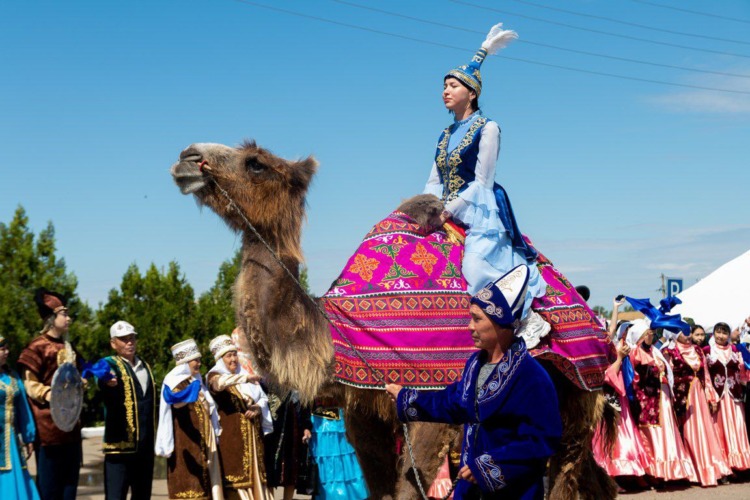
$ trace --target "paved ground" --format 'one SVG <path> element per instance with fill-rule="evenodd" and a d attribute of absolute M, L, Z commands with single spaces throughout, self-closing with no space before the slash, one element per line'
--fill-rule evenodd
<path fill-rule="evenodd" d="M 696 486 L 690 487 L 686 485 L 658 491 L 652 490 L 635 493 L 622 494 L 620 498 L 624 500 L 691 500 L 695 499 L 728 500 L 739 500 L 750 499 L 750 476 L 747 476 L 745 482 L 722 485 L 714 488 L 701 488 Z M 94 437 L 83 440 L 83 460 L 84 464 L 81 470 L 78 492 L 78 500 L 104 500 L 103 473 L 103 456 L 101 452 L 101 437 Z M 157 463 L 152 498 L 159 500 L 164 500 L 168 499 L 164 466 L 163 462 Z M 32 475 L 36 474 L 34 459 L 29 462 L 29 469 Z M 277 489 L 275 498 L 279 500 L 282 498 L 280 489 Z M 294 499 L 306 499 L 310 497 L 298 495 Z"/>

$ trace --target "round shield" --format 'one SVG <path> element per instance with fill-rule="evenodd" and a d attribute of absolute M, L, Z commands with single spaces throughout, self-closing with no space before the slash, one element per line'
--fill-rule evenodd
<path fill-rule="evenodd" d="M 60 365 L 53 376 L 51 387 L 50 407 L 52 419 L 56 426 L 62 431 L 68 432 L 74 429 L 79 419 L 82 408 L 83 400 L 83 385 L 81 377 L 76 367 L 72 363 L 66 362 Z"/>

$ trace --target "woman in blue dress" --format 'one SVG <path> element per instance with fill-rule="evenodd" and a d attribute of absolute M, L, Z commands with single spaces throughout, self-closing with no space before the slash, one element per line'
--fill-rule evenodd
<path fill-rule="evenodd" d="M 449 71 L 444 78 L 443 100 L 446 108 L 454 115 L 455 122 L 443 131 L 438 141 L 432 170 L 424 192 L 439 197 L 445 204 L 442 220 L 450 220 L 466 229 L 465 250 L 463 261 L 463 273 L 468 283 L 468 293 L 474 295 L 486 284 L 495 280 L 517 265 L 528 264 L 531 271 L 529 285 L 524 302 L 524 316 L 529 309 L 533 298 L 543 296 L 547 287 L 534 264 L 537 254 L 524 240 L 519 230 L 507 195 L 502 187 L 494 181 L 496 164 L 500 147 L 500 129 L 497 123 L 484 116 L 479 108 L 478 99 L 482 89 L 480 67 L 486 55 L 495 53 L 517 37 L 514 31 L 502 29 L 502 23 L 492 28 L 482 46 L 469 63 Z"/>
<path fill-rule="evenodd" d="M 36 437 L 36 428 L 26 396 L 23 384 L 18 374 L 7 366 L 9 352 L 7 341 L 0 333 L 0 499 L 21 499 L 36 500 L 40 498 L 35 484 L 32 480 L 26 465 L 26 458 L 31 455 L 32 445 Z M 20 444 L 17 438 L 19 434 L 24 445 L 26 457 L 22 456 Z"/>

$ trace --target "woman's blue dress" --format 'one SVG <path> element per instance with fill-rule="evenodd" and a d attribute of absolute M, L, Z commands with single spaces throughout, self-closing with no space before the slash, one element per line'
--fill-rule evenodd
<path fill-rule="evenodd" d="M 529 264 L 530 276 L 528 291 L 525 299 L 524 314 L 530 309 L 532 298 L 544 296 L 546 284 L 534 264 L 537 255 L 535 250 L 524 241 L 515 219 L 509 199 L 503 188 L 495 182 L 495 167 L 500 145 L 500 130 L 497 124 L 483 116 L 480 110 L 464 120 L 455 122 L 443 131 L 438 142 L 432 171 L 424 192 L 441 198 L 454 221 L 467 228 L 462 270 L 468 284 L 468 292 L 473 295 L 490 282 L 494 281 L 519 264 Z"/>
<path fill-rule="evenodd" d="M 23 443 L 33 443 L 36 437 L 36 428 L 27 399 L 23 384 L 16 372 L 1 371 L 0 376 L 0 429 L 0 499 L 38 500 L 40 498 L 36 486 L 29 473 L 19 445 L 19 434 Z"/>
<path fill-rule="evenodd" d="M 313 456 L 318 467 L 319 481 L 317 499 L 363 500 L 369 497 L 368 490 L 355 451 L 347 439 L 342 409 L 335 409 L 323 412 L 312 412 L 312 438 L 310 444 Z"/>

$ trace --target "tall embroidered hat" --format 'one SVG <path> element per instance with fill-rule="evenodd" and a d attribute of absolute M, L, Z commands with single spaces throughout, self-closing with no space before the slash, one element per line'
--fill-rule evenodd
<path fill-rule="evenodd" d="M 201 354 L 196 343 L 193 339 L 187 339 L 176 344 L 171 347 L 173 357 L 177 365 L 184 364 L 192 360 L 201 358 Z"/>
<path fill-rule="evenodd" d="M 471 298 L 470 302 L 479 306 L 491 320 L 500 325 L 510 325 L 516 320 L 521 319 L 529 278 L 529 269 L 525 264 L 521 264 L 510 271 L 494 282 L 489 283 Z"/>
<path fill-rule="evenodd" d="M 228 335 L 220 335 L 210 341 L 209 348 L 216 361 L 219 360 L 222 356 L 228 352 L 233 351 L 237 351 L 237 347 L 232 340 Z"/>
<path fill-rule="evenodd" d="M 67 301 L 61 294 L 47 290 L 48 289 L 42 287 L 36 290 L 34 299 L 37 305 L 38 311 L 42 319 L 46 320 L 50 317 L 59 312 L 67 309 L 66 305 Z"/>
<path fill-rule="evenodd" d="M 480 68 L 487 55 L 494 55 L 501 49 L 505 47 L 513 40 L 517 39 L 518 35 L 514 30 L 502 30 L 502 23 L 499 23 L 492 27 L 481 47 L 472 58 L 468 64 L 459 66 L 449 71 L 444 78 L 454 77 L 463 83 L 475 92 L 478 97 L 481 93 L 482 83 Z"/>

